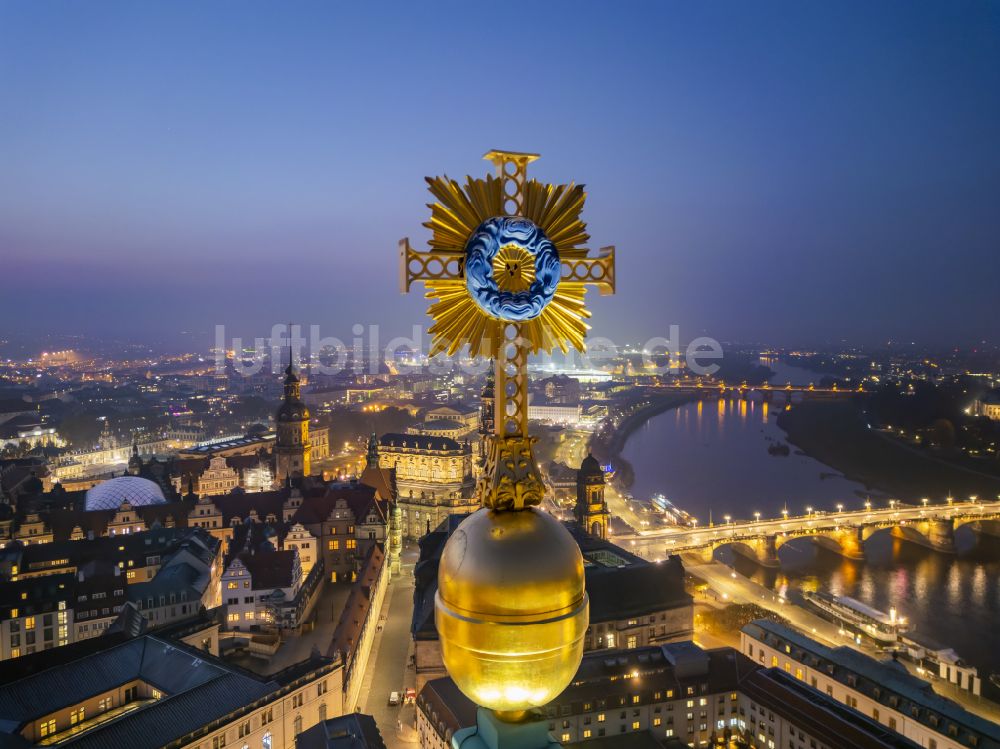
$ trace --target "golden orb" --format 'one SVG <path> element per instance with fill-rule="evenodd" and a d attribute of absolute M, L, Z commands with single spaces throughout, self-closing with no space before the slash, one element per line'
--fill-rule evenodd
<path fill-rule="evenodd" d="M 533 508 L 500 513 L 483 508 L 468 517 L 451 535 L 441 555 L 434 615 L 446 669 L 463 693 L 478 704 L 509 715 L 548 703 L 570 683 L 580 665 L 589 617 L 589 600 L 585 591 L 583 559 L 577 543 L 563 525 L 549 514 Z"/>

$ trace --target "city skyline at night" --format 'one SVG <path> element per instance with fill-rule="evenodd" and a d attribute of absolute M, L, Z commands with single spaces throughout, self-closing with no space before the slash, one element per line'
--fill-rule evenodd
<path fill-rule="evenodd" d="M 1000 220 L 1000 5 L 990 2 L 693 2 L 404 3 L 0 0 L 0 609 L 0 747 L 25 749 L 1000 749 L 1000 340 L 997 336 Z"/>

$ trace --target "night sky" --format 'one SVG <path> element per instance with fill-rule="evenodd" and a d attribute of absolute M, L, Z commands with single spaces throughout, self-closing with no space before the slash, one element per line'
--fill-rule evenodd
<path fill-rule="evenodd" d="M 983 2 L 601 2 L 465 3 L 49 2 L 5 0 L 0 15 L 0 331 L 173 336 L 226 324 L 232 334 L 265 335 L 274 322 L 318 323 L 330 335 L 349 336 L 352 323 L 378 323 L 392 336 L 425 319 L 422 294 L 398 295 L 395 246 L 404 235 L 423 246 L 427 213 L 423 175 L 484 175 L 483 151 L 493 148 L 541 152 L 533 177 L 586 183 L 592 246 L 618 245 L 619 294 L 593 303 L 595 331 L 625 342 L 662 334 L 678 323 L 684 339 L 700 335 L 783 344 L 897 339 L 959 344 L 1000 334 L 1000 4 Z"/>

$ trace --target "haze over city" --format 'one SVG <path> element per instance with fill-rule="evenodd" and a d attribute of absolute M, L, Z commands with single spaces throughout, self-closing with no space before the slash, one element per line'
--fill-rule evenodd
<path fill-rule="evenodd" d="M 76 333 L 183 340 L 182 330 L 209 341 L 214 324 L 225 323 L 233 335 L 262 335 L 276 322 L 318 323 L 331 335 L 348 336 L 351 323 L 377 323 L 396 336 L 423 319 L 420 299 L 400 296 L 391 266 L 399 237 L 425 241 L 421 175 L 443 172 L 457 178 L 481 172 L 480 154 L 492 147 L 543 153 L 532 175 L 557 180 L 567 175 L 587 185 L 592 246 L 615 244 L 632 259 L 620 270 L 618 300 L 593 299 L 596 331 L 623 343 L 665 334 L 668 324 L 680 324 L 685 339 L 700 335 L 787 345 L 832 342 L 970 345 L 996 336 L 1000 168 L 1000 50 L 996 4 L 901 2 L 605 5 L 562 2 L 506 6 L 502 18 L 487 4 L 448 4 L 431 14 L 421 4 L 385 6 L 304 3 L 293 12 L 274 4 L 252 2 L 157 4 L 6 3 L 0 11 L 0 92 L 7 103 L 0 121 L 0 239 L 7 279 L 0 305 L 7 333 Z"/>

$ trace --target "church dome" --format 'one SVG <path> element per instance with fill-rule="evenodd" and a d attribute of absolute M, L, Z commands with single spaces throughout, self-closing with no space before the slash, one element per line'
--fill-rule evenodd
<path fill-rule="evenodd" d="M 165 504 L 166 500 L 160 487 L 152 481 L 134 476 L 121 476 L 103 482 L 93 487 L 86 492 L 85 499 L 85 511 L 116 510 L 126 501 L 134 507 L 161 504 Z"/>

